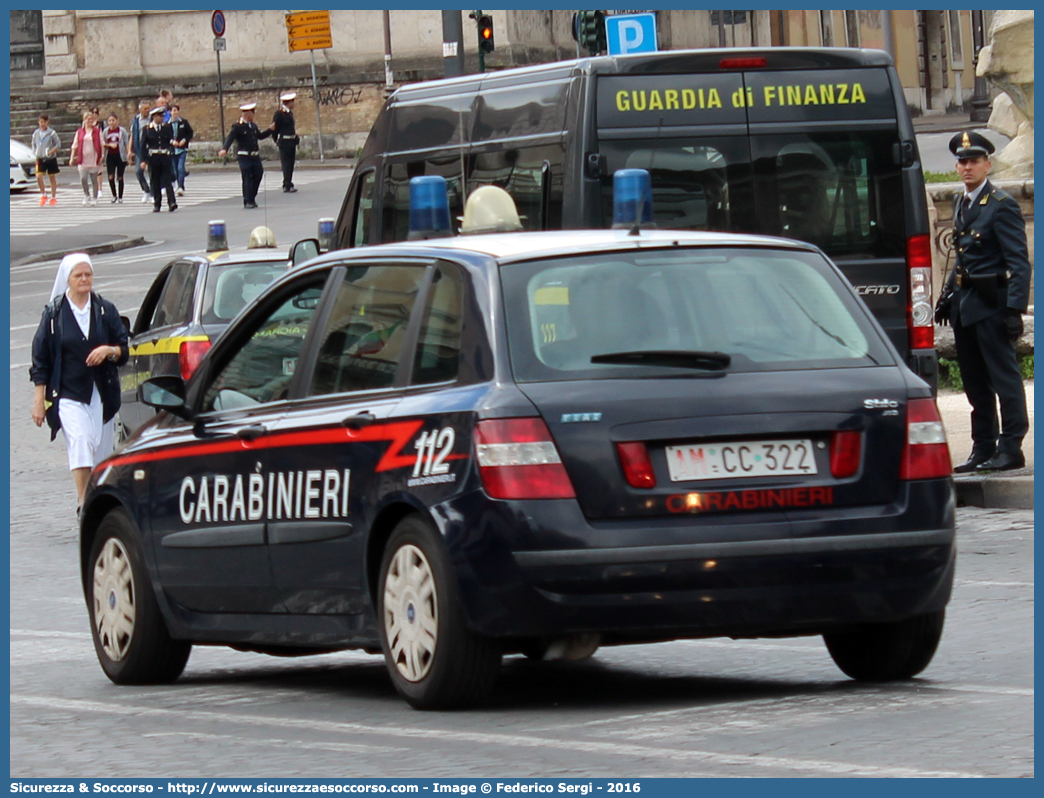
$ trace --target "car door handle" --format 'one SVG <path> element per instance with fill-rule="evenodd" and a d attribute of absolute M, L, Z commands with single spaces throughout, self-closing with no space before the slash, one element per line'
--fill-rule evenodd
<path fill-rule="evenodd" d="M 351 429 L 358 429 L 367 426 L 375 421 L 376 417 L 367 410 L 356 415 L 347 417 L 342 421 L 342 425 Z"/>
<path fill-rule="evenodd" d="M 267 433 L 267 428 L 259 424 L 255 424 L 241 429 L 237 431 L 236 436 L 238 438 L 249 441 L 253 441 Z"/>

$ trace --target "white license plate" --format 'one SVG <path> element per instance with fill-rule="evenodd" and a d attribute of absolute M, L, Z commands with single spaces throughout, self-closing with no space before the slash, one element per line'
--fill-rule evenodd
<path fill-rule="evenodd" d="M 812 441 L 808 439 L 734 442 L 715 442 L 666 447 L 668 466 L 671 480 L 677 482 L 688 481 L 817 474 Z"/>

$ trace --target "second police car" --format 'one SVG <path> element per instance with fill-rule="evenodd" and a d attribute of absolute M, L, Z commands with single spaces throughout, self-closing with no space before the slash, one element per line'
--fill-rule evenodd
<path fill-rule="evenodd" d="M 208 245 L 206 251 L 182 256 L 162 267 L 145 295 L 130 333 L 128 362 L 120 369 L 122 401 L 117 421 L 117 438 L 122 440 L 156 413 L 138 400 L 138 385 L 152 376 L 178 375 L 187 380 L 212 344 L 240 310 L 277 276 L 286 271 L 290 258 L 287 249 L 277 249 L 274 235 L 268 227 L 259 226 L 252 231 L 246 248 L 229 250 L 225 223 L 219 219 L 208 223 Z"/>
<path fill-rule="evenodd" d="M 455 707 L 479 702 L 492 691 L 503 654 L 579 659 L 604 646 L 685 638 L 822 635 L 837 666 L 857 680 L 907 679 L 928 666 L 940 638 L 954 573 L 954 493 L 945 435 L 929 387 L 911 372 L 837 268 L 814 245 L 757 236 L 644 229 L 477 235 L 330 252 L 281 277 L 226 331 L 187 383 L 174 375 L 145 381 L 142 397 L 163 412 L 92 474 L 81 529 L 82 577 L 98 659 L 109 678 L 123 685 L 176 680 L 196 643 L 278 654 L 357 649 L 383 653 L 395 689 L 415 708 Z M 624 223 L 645 211 L 640 192 L 619 202 Z"/>

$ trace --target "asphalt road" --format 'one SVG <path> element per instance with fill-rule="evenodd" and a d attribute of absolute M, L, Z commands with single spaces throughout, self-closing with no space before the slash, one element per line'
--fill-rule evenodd
<path fill-rule="evenodd" d="M 212 647 L 196 648 L 180 681 L 168 687 L 117 688 L 105 678 L 95 659 L 78 573 L 74 494 L 61 440 L 53 442 L 29 420 L 28 346 L 53 279 L 55 262 L 11 269 L 10 499 L 11 775 L 15 777 L 226 777 L 729 776 L 1033 776 L 1033 513 L 959 509 L 959 559 L 955 591 L 940 652 L 921 678 L 898 685 L 857 685 L 835 669 L 820 639 L 679 642 L 602 650 L 582 663 L 533 663 L 518 657 L 508 659 L 489 708 L 441 715 L 411 711 L 395 694 L 379 658 L 353 652 L 298 659 L 277 659 Z M 152 245 L 97 257 L 96 288 L 131 316 L 157 269 L 177 252 L 203 245 L 207 219 L 226 218 L 234 241 L 264 219 L 263 211 L 243 211 L 229 174 L 192 176 L 180 211 L 154 215 L 140 204 L 82 209 L 47 223 L 51 208 L 12 208 L 13 241 L 31 222 L 34 235 L 48 238 L 140 230 Z M 313 234 L 318 216 L 335 215 L 348 180 L 341 170 L 302 173 L 298 195 L 267 194 L 268 221 L 282 244 Z"/>

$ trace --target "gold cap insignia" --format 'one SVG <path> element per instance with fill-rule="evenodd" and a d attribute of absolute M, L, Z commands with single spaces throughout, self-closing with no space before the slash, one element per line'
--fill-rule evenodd
<path fill-rule="evenodd" d="M 964 132 L 962 139 L 962 147 L 966 148 L 971 147 L 971 143 L 970 138 L 967 132 Z"/>

